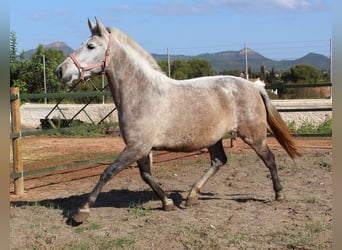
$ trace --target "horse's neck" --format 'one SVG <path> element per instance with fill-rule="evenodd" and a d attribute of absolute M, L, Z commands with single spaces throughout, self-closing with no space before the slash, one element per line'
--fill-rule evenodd
<path fill-rule="evenodd" d="M 151 54 L 150 54 L 127 34 L 120 30 L 114 27 L 108 27 L 108 30 L 116 37 L 122 42 L 129 46 L 133 49 L 141 56 L 145 58 L 145 60 L 147 60 L 151 67 L 158 71 L 162 72 L 162 71 L 157 62 L 153 57 Z"/>
<path fill-rule="evenodd" d="M 137 103 L 136 99 L 147 94 L 155 89 L 155 85 L 160 83 L 153 78 L 162 77 L 164 74 L 152 68 L 147 62 L 137 60 L 145 60 L 138 55 L 134 55 L 136 59 L 133 60 L 132 55 L 129 54 L 130 52 L 120 48 L 116 48 L 112 53 L 109 67 L 106 74 L 114 100 L 116 106 L 119 110 L 124 106 L 127 108 L 138 108 L 133 106 Z"/>

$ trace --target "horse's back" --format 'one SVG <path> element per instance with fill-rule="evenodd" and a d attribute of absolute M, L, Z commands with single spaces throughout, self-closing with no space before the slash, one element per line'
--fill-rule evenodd
<path fill-rule="evenodd" d="M 207 108 L 212 107 L 212 113 L 220 113 L 224 114 L 226 110 L 233 111 L 237 111 L 236 115 L 251 111 L 257 109 L 258 113 L 265 109 L 260 92 L 260 87 L 249 81 L 240 77 L 230 76 L 213 76 L 211 77 L 202 77 L 189 80 L 181 81 L 181 89 L 175 93 L 177 94 L 181 93 L 190 99 L 191 106 L 195 105 L 205 105 Z M 189 103 L 189 99 L 185 102 Z"/>

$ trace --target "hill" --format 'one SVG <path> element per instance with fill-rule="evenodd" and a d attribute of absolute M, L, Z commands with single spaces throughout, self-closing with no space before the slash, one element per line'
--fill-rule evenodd
<path fill-rule="evenodd" d="M 44 48 L 47 49 L 52 49 L 59 50 L 63 51 L 64 55 L 66 56 L 73 52 L 74 50 L 65 43 L 63 42 L 54 42 L 52 43 L 47 45 L 43 45 Z M 36 49 L 32 49 L 25 52 L 25 58 L 31 58 L 34 53 L 35 53 Z"/>
<path fill-rule="evenodd" d="M 264 65 L 267 70 L 271 70 L 273 67 L 277 70 L 288 70 L 292 67 L 299 64 L 308 64 L 314 67 L 319 70 L 328 70 L 330 67 L 330 59 L 326 56 L 314 53 L 310 53 L 300 58 L 293 60 L 282 60 L 278 61 L 267 58 L 262 55 L 251 49 L 248 49 L 247 52 L 248 62 L 248 66 L 254 71 L 259 71 L 261 66 Z M 180 60 L 199 59 L 203 59 L 208 61 L 212 66 L 215 71 L 232 70 L 239 70 L 244 71 L 245 67 L 245 49 L 238 51 L 225 51 L 214 53 L 210 53 L 200 54 L 195 56 L 177 55 L 171 55 L 171 60 Z M 153 54 L 157 61 L 167 60 L 167 55 Z"/>
<path fill-rule="evenodd" d="M 319 70 L 330 70 L 330 59 L 326 56 L 314 53 L 310 53 L 300 58 L 293 60 L 282 60 L 278 61 L 267 58 L 252 49 L 248 48 L 247 50 L 248 62 L 248 66 L 251 67 L 252 71 L 259 71 L 261 66 L 264 65 L 266 70 L 270 70 L 274 67 L 277 70 L 282 70 L 287 71 L 292 67 L 299 64 L 308 64 Z M 202 59 L 207 60 L 211 64 L 213 69 L 218 72 L 225 70 L 239 70 L 244 71 L 245 67 L 245 49 L 237 51 L 223 51 L 215 53 L 205 53 L 194 56 L 180 55 L 171 55 L 171 60 L 179 60 Z M 55 42 L 44 46 L 44 48 L 51 48 L 59 50 L 62 50 L 65 56 L 73 52 L 73 49 L 63 42 Z M 167 61 L 167 54 L 152 54 L 157 61 Z M 26 51 L 26 57 L 30 58 L 36 50 L 34 49 Z"/>

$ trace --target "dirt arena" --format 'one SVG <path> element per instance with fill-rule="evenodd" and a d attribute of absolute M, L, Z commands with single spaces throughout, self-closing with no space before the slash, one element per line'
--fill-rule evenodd
<path fill-rule="evenodd" d="M 276 157 L 280 179 L 287 199 L 281 202 L 275 201 L 269 171 L 251 149 L 238 139 L 234 148 L 230 148 L 230 140 L 225 140 L 225 150 L 228 156 L 228 165 L 224 166 L 203 188 L 198 206 L 184 207 L 186 196 L 194 181 L 208 169 L 209 163 L 207 150 L 190 153 L 178 153 L 154 152 L 154 164 L 152 171 L 154 178 L 169 194 L 176 206 L 176 210 L 167 212 L 161 210 L 161 203 L 147 185 L 141 180 L 138 169 L 134 165 L 115 176 L 104 188 L 91 212 L 90 220 L 77 227 L 72 227 L 66 224 L 67 218 L 85 199 L 96 183 L 101 173 L 123 148 L 121 137 L 71 138 L 44 136 L 23 138 L 23 158 L 25 171 L 90 160 L 102 159 L 95 163 L 77 168 L 41 174 L 25 178 L 25 195 L 19 198 L 13 194 L 13 183 L 10 188 L 11 207 L 10 212 L 11 233 L 10 238 L 11 249 L 261 249 L 332 249 L 332 146 L 331 139 L 296 139 L 304 155 L 293 162 L 273 138 L 269 138 L 269 144 Z"/>

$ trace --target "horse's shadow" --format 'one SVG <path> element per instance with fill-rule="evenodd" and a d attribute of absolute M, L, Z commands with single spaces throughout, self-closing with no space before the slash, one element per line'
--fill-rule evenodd
<path fill-rule="evenodd" d="M 153 191 L 135 191 L 124 189 L 118 190 L 113 190 L 106 192 L 101 192 L 98 197 L 96 201 L 92 206 L 93 208 L 100 207 L 127 208 L 146 203 L 150 201 L 159 200 L 159 198 L 155 195 Z M 83 194 L 81 195 L 75 195 L 64 198 L 49 199 L 37 201 L 16 201 L 10 202 L 11 206 L 19 207 L 24 206 L 43 206 L 49 208 L 58 209 L 62 210 L 62 214 L 64 218 L 69 218 L 73 216 L 77 211 L 77 209 L 85 203 L 89 195 L 90 194 Z M 184 191 L 175 190 L 170 192 L 168 196 L 173 200 L 176 207 L 181 208 L 181 204 L 184 200 L 181 194 Z M 160 208 L 155 209 L 161 209 L 161 205 Z"/>
<path fill-rule="evenodd" d="M 135 191 L 124 189 L 114 190 L 106 192 L 101 192 L 96 201 L 92 206 L 93 208 L 100 207 L 128 208 L 146 203 L 150 201 L 159 200 L 159 198 L 155 195 L 153 191 Z M 10 202 L 11 206 L 19 207 L 24 206 L 44 206 L 44 207 L 62 210 L 63 217 L 67 219 L 66 223 L 69 225 L 80 225 L 78 224 L 70 224 L 70 218 L 76 214 L 78 208 L 82 206 L 86 201 L 89 195 L 90 194 L 83 194 L 81 195 L 75 195 L 64 198 L 49 199 L 37 201 L 16 201 Z M 199 199 L 203 201 L 208 200 L 215 200 L 219 199 L 232 200 L 240 203 L 251 202 L 257 202 L 266 203 L 270 201 L 268 199 L 256 198 L 246 194 L 232 194 L 225 197 L 217 197 L 215 193 L 207 192 L 208 193 L 201 192 Z M 185 200 L 181 194 L 185 191 L 178 190 L 169 191 L 168 197 L 172 199 L 176 207 L 180 209 L 186 209 L 182 204 Z M 153 210 L 162 210 L 161 206 Z"/>
<path fill-rule="evenodd" d="M 221 199 L 234 201 L 240 203 L 253 202 L 268 203 L 272 201 L 270 199 L 262 197 L 258 198 L 251 194 L 244 194 L 240 193 L 234 194 L 228 194 L 223 197 L 217 197 L 217 194 L 210 192 L 205 192 L 207 193 L 202 192 L 201 191 L 199 200 L 216 200 Z"/>
<path fill-rule="evenodd" d="M 100 207 L 128 208 L 138 204 L 142 204 L 159 199 L 154 193 L 153 191 L 135 191 L 124 189 L 114 190 L 106 192 L 101 192 L 96 201 L 92 206 L 93 208 Z M 74 195 L 64 198 L 49 199 L 37 201 L 11 201 L 11 206 L 19 207 L 24 206 L 43 206 L 49 208 L 59 209 L 63 211 L 63 216 L 68 217 L 76 211 L 80 206 L 84 204 L 90 194 L 83 194 L 81 195 Z M 217 197 L 215 193 L 207 192 L 201 192 L 199 199 L 203 201 L 208 200 L 213 200 L 222 199 L 235 201 L 241 203 L 249 202 L 251 201 L 265 203 L 271 202 L 269 199 L 259 198 L 254 197 L 248 194 L 231 194 L 224 197 Z M 173 190 L 167 196 L 173 200 L 175 206 L 180 209 L 185 209 L 182 204 L 185 200 L 181 194 L 185 191 L 177 190 Z M 155 208 L 160 210 L 161 208 Z"/>

